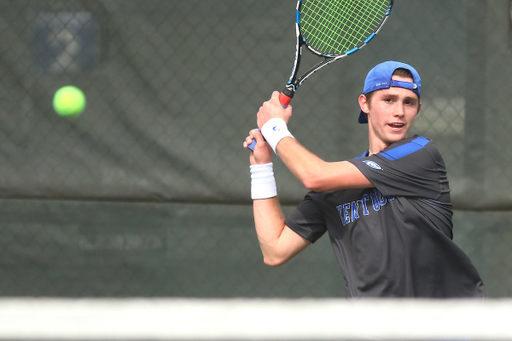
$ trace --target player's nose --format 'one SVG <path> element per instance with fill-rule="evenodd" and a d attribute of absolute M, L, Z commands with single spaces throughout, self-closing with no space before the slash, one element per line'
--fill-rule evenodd
<path fill-rule="evenodd" d="M 403 117 L 405 114 L 405 108 L 404 103 L 400 102 L 402 101 L 397 101 L 397 102 L 394 109 L 394 116 L 399 117 Z"/>

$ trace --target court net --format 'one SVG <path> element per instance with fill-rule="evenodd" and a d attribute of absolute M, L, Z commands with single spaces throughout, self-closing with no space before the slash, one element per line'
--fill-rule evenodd
<path fill-rule="evenodd" d="M 13 299 L 0 299 L 0 339 L 5 340 L 238 340 L 491 340 L 512 340 L 512 299 L 478 301 L 458 300 L 364 300 L 350 301 L 342 299 L 48 299 Z"/>

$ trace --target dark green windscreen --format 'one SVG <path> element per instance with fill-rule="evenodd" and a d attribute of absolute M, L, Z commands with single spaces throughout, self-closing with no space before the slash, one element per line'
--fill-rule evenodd
<path fill-rule="evenodd" d="M 257 126 L 256 113 L 264 101 L 287 80 L 295 50 L 295 1 L 255 0 L 0 0 L 0 296 L 106 296 L 297 297 L 342 296 L 344 283 L 327 234 L 283 267 L 271 268 L 264 266 L 252 218 L 249 155 L 241 145 L 250 130 Z M 468 254 L 483 277 L 488 297 L 512 297 L 512 156 L 511 139 L 512 75 L 510 25 L 510 0 L 396 0 L 391 15 L 373 42 L 353 56 L 320 70 L 293 101 L 293 115 L 287 126 L 301 144 L 326 161 L 333 162 L 360 156 L 368 147 L 368 126 L 358 124 L 359 98 L 367 72 L 383 60 L 397 60 L 413 65 L 422 77 L 422 107 L 409 134 L 432 138 L 446 162 L 454 212 L 454 241 Z M 280 199 L 287 215 L 303 199 L 307 190 L 274 154 L 274 170 Z M 54 92 L 64 85 L 75 85 L 85 92 L 88 106 L 80 117 L 68 120 L 57 115 L 51 105 Z M 304 52 L 304 67 L 320 58 Z"/>

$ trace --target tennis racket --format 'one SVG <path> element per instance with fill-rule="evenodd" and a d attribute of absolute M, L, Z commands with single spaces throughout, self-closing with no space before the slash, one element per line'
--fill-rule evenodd
<path fill-rule="evenodd" d="M 283 107 L 287 107 L 299 87 L 307 78 L 320 69 L 333 62 L 356 52 L 369 43 L 380 30 L 387 19 L 393 6 L 393 0 L 298 0 L 296 8 L 296 53 L 290 78 L 285 88 L 280 94 L 279 99 Z M 323 59 L 300 76 L 298 74 L 302 53 L 303 46 L 316 55 Z M 255 138 L 248 148 L 253 151 L 256 144 Z"/>

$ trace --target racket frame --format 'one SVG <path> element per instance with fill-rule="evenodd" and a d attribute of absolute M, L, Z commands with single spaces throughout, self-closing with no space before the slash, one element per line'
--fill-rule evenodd
<path fill-rule="evenodd" d="M 289 80 L 280 96 L 280 102 L 285 108 L 289 104 L 299 86 L 310 76 L 314 73 L 333 62 L 352 54 L 358 51 L 369 43 L 379 32 L 388 18 L 393 6 L 394 0 L 389 0 L 388 9 L 383 20 L 382 21 L 375 31 L 358 46 L 356 46 L 342 54 L 326 54 L 318 51 L 308 45 L 301 32 L 300 19 L 302 3 L 303 0 L 298 0 L 296 7 L 296 18 L 295 22 L 296 40 L 296 46 L 295 57 L 291 73 Z M 299 77 L 297 77 L 300 65 L 302 54 L 302 48 L 305 46 L 314 54 L 324 59 L 310 68 Z"/>
<path fill-rule="evenodd" d="M 314 73 L 333 62 L 352 54 L 358 51 L 369 43 L 379 32 L 387 20 L 394 4 L 394 0 L 388 0 L 389 4 L 383 20 L 374 32 L 369 35 L 361 44 L 341 54 L 326 54 L 318 51 L 308 45 L 305 39 L 302 35 L 300 27 L 300 20 L 302 1 L 304 0 L 298 0 L 296 7 L 296 18 L 295 22 L 296 40 L 296 46 L 295 57 L 290 78 L 284 89 L 279 96 L 279 100 L 284 109 L 288 106 L 296 91 L 305 80 Z M 324 59 L 311 67 L 299 77 L 297 77 L 300 65 L 302 54 L 302 48 L 305 46 L 314 54 Z M 252 142 L 248 147 L 252 152 L 256 145 L 256 141 L 254 138 Z"/>

